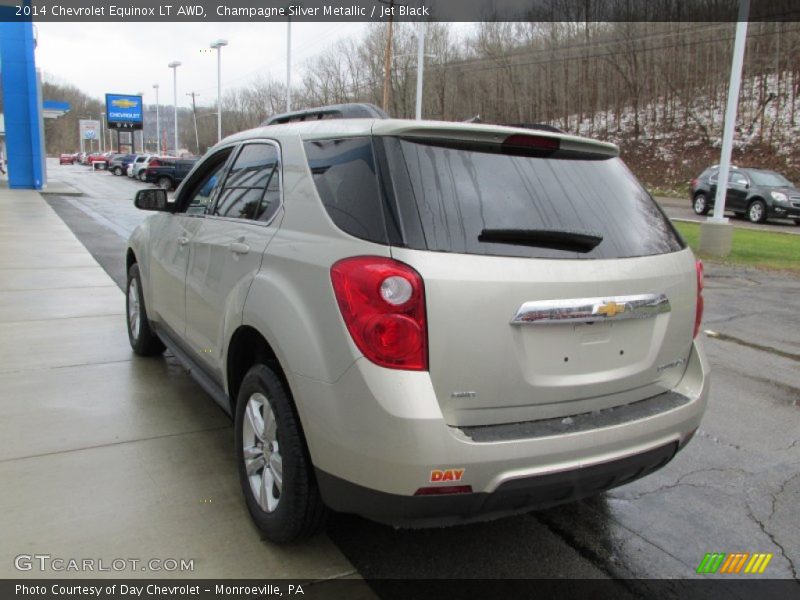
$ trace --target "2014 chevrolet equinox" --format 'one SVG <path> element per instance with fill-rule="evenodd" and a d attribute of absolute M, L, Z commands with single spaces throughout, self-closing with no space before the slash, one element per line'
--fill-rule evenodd
<path fill-rule="evenodd" d="M 235 420 L 236 453 L 245 500 L 255 522 L 271 540 L 282 543 L 308 535 L 321 525 L 326 507 L 398 525 L 420 526 L 464 522 L 575 500 L 633 480 L 666 464 L 698 428 L 708 393 L 708 365 L 697 336 L 702 314 L 702 267 L 645 190 L 618 157 L 616 146 L 556 133 L 474 124 L 361 118 L 317 120 L 265 126 L 228 137 L 208 152 L 168 202 L 165 190 L 143 190 L 136 196 L 137 207 L 158 211 L 135 230 L 128 246 L 127 316 L 131 345 L 138 355 L 155 355 L 168 347 Z"/>

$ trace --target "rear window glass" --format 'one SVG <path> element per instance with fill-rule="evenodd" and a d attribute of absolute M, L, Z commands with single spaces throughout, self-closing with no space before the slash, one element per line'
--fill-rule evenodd
<path fill-rule="evenodd" d="M 371 141 L 368 137 L 332 140 L 318 140 L 306 142 L 305 149 L 309 165 L 318 193 L 327 212 L 338 228 L 355 237 L 373 242 L 386 244 L 386 234 L 380 204 L 380 195 Z"/>
<path fill-rule="evenodd" d="M 481 149 L 456 148 L 389 137 L 382 139 L 407 246 L 416 249 L 473 254 L 549 258 L 587 258 L 598 259 L 632 257 L 674 252 L 683 248 L 683 243 L 665 216 L 621 160 L 615 158 L 592 160 L 508 155 Z M 480 241 L 481 233 L 492 232 L 533 233 L 567 237 L 576 233 L 603 239 L 589 251 L 548 247 L 503 241 Z"/>

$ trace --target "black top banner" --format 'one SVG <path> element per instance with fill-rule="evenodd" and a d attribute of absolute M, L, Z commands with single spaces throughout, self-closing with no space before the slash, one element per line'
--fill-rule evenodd
<path fill-rule="evenodd" d="M 301 22 L 328 21 L 386 22 L 390 19 L 398 21 L 469 22 L 520 21 L 547 22 L 732 22 L 738 20 L 740 0 L 338 0 L 190 0 L 184 3 L 168 0 L 1 0 L 0 5 L 0 21 L 104 22 L 240 22 L 297 21 Z M 749 21 L 800 21 L 800 0 L 749 0 Z"/>

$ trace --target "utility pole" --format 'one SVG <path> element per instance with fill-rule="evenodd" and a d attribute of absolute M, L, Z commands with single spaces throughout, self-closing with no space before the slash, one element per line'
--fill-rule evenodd
<path fill-rule="evenodd" d="M 384 77 L 383 102 L 383 110 L 388 113 L 391 87 L 392 44 L 393 32 L 393 22 L 394 0 L 389 0 L 389 16 L 387 42 L 385 50 L 384 65 L 385 72 Z"/>
<path fill-rule="evenodd" d="M 186 94 L 187 96 L 191 96 L 192 100 L 192 107 L 194 126 L 196 141 L 197 156 L 200 156 L 199 138 L 197 124 L 196 105 L 195 100 L 196 96 L 199 96 L 200 94 L 195 92 L 191 92 Z"/>

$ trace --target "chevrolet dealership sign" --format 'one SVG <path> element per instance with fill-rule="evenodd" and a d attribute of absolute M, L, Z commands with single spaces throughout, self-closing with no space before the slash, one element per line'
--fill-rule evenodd
<path fill-rule="evenodd" d="M 107 121 L 110 128 L 125 129 L 141 129 L 143 121 L 143 105 L 141 96 L 113 94 L 106 94 L 106 109 Z"/>

